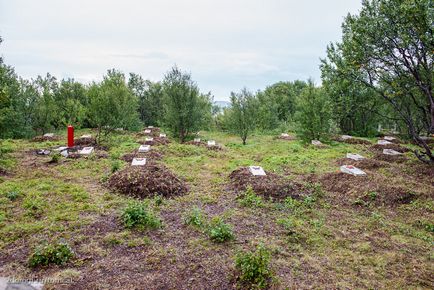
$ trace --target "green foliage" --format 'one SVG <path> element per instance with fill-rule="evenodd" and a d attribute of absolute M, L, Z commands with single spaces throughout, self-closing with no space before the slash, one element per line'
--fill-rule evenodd
<path fill-rule="evenodd" d="M 118 160 L 112 160 L 111 165 L 111 172 L 113 173 L 119 170 L 121 166 L 121 162 Z"/>
<path fill-rule="evenodd" d="M 231 240 L 233 240 L 235 237 L 233 233 L 232 226 L 228 224 L 227 225 L 221 217 L 214 217 L 209 224 L 208 233 L 211 240 L 217 243 L 222 243 Z"/>
<path fill-rule="evenodd" d="M 20 195 L 18 191 L 10 191 L 6 193 L 6 197 L 10 200 L 12 201 L 16 200 L 19 196 Z"/>
<path fill-rule="evenodd" d="M 196 132 L 210 123 L 211 117 L 211 96 L 200 94 L 197 84 L 192 80 L 190 74 L 184 73 L 175 66 L 166 74 L 162 83 L 164 98 L 164 125 L 174 136 L 178 136 L 180 142 L 184 142 L 189 135 Z"/>
<path fill-rule="evenodd" d="M 297 99 L 297 109 L 294 118 L 297 123 L 296 131 L 298 136 L 305 141 L 316 140 L 322 140 L 327 138 L 331 127 L 331 119 L 329 101 L 326 94 L 319 88 L 315 87 L 314 82 L 309 79 L 308 86 L 303 89 L 300 95 Z"/>
<path fill-rule="evenodd" d="M 253 132 L 256 126 L 256 115 L 257 101 L 254 95 L 245 88 L 239 93 L 231 93 L 231 107 L 228 113 L 228 124 L 230 131 L 237 135 L 242 139 L 243 145 L 246 145 L 246 140 L 249 134 Z"/>
<path fill-rule="evenodd" d="M 58 163 L 61 157 L 61 154 L 59 153 L 53 153 L 51 156 L 50 164 L 51 163 Z"/>
<path fill-rule="evenodd" d="M 251 186 L 249 186 L 246 190 L 241 196 L 238 201 L 239 201 L 240 205 L 244 206 L 245 207 L 253 207 L 251 208 L 257 207 L 261 207 L 264 205 L 263 202 L 263 198 L 255 193 Z"/>
<path fill-rule="evenodd" d="M 262 244 L 259 244 L 254 252 L 241 252 L 236 255 L 235 261 L 235 265 L 236 269 L 239 273 L 239 283 L 241 287 L 247 287 L 250 289 L 262 289 L 267 287 L 272 276 L 272 272 L 270 268 L 271 254 L 269 250 Z"/>
<path fill-rule="evenodd" d="M 147 228 L 154 229 L 161 227 L 161 221 L 148 207 L 145 202 L 131 201 L 123 211 L 121 217 L 126 228 L 136 228 L 143 229 Z"/>
<path fill-rule="evenodd" d="M 29 266 L 33 268 L 39 266 L 46 266 L 50 264 L 54 264 L 61 265 L 65 264 L 74 256 L 74 252 L 67 243 L 63 242 L 53 243 L 54 244 L 45 243 L 37 247 L 34 252 L 31 256 L 29 260 Z"/>
<path fill-rule="evenodd" d="M 193 207 L 189 212 L 185 214 L 184 218 L 184 222 L 185 224 L 194 226 L 199 228 L 203 226 L 204 224 L 203 216 L 202 213 L 201 209 L 197 207 Z"/>

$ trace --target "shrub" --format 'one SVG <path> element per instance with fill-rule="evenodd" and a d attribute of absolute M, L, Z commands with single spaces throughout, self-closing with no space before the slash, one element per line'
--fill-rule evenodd
<path fill-rule="evenodd" d="M 149 228 L 155 229 L 161 227 L 161 221 L 153 212 L 148 209 L 147 205 L 143 202 L 134 201 L 129 203 L 125 209 L 124 209 L 121 217 L 124 223 L 125 227 L 130 228 L 136 227 L 140 229 Z"/>
<path fill-rule="evenodd" d="M 248 186 L 245 192 L 244 192 L 239 200 L 240 205 L 244 206 L 245 207 L 262 207 L 263 205 L 263 201 L 262 197 L 257 195 L 254 191 L 251 186 Z"/>
<path fill-rule="evenodd" d="M 10 191 L 8 192 L 7 192 L 6 196 L 9 200 L 13 201 L 17 199 L 19 196 L 19 192 L 17 191 Z"/>
<path fill-rule="evenodd" d="M 62 156 L 58 153 L 54 153 L 56 154 L 52 154 L 52 156 L 50 162 L 51 163 L 58 163 L 61 157 Z"/>
<path fill-rule="evenodd" d="M 193 207 L 190 212 L 187 213 L 184 217 L 184 223 L 188 225 L 191 225 L 197 227 L 201 227 L 204 223 L 201 209 L 197 207 Z"/>
<path fill-rule="evenodd" d="M 120 169 L 121 165 L 120 161 L 118 160 L 113 160 L 111 163 L 111 172 L 113 173 Z"/>
<path fill-rule="evenodd" d="M 216 217 L 212 219 L 208 229 L 209 235 L 211 240 L 218 243 L 222 243 L 226 241 L 234 239 L 234 235 L 233 233 L 232 226 L 228 224 L 224 223 L 223 219 L 220 217 Z"/>
<path fill-rule="evenodd" d="M 238 278 L 241 286 L 246 286 L 251 289 L 260 289 L 264 288 L 268 285 L 269 279 L 273 276 L 270 267 L 270 263 L 271 255 L 268 249 L 266 249 L 261 243 L 254 252 L 244 252 L 238 253 L 235 259 L 235 264 L 236 270 L 240 273 Z"/>
<path fill-rule="evenodd" d="M 45 243 L 37 247 L 32 255 L 29 260 L 29 267 L 46 266 L 50 264 L 64 265 L 68 260 L 74 256 L 74 252 L 67 243 L 63 242 L 60 242 L 52 244 Z"/>

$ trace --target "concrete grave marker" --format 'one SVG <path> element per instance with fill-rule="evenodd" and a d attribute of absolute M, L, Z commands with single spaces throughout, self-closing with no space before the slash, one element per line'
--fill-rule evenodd
<path fill-rule="evenodd" d="M 379 145 L 387 145 L 394 144 L 386 140 L 378 140 L 377 143 Z"/>
<path fill-rule="evenodd" d="M 252 175 L 257 176 L 266 176 L 266 174 L 262 167 L 258 166 L 249 166 L 249 170 Z"/>
<path fill-rule="evenodd" d="M 54 133 L 47 133 L 42 136 L 44 137 L 54 137 Z"/>
<path fill-rule="evenodd" d="M 146 158 L 133 158 L 131 165 L 134 166 L 142 166 L 146 165 Z"/>
<path fill-rule="evenodd" d="M 153 137 L 149 137 L 145 138 L 145 140 L 146 142 L 151 141 L 153 141 Z"/>
<path fill-rule="evenodd" d="M 51 153 L 50 150 L 45 149 L 41 149 L 37 151 L 37 154 L 40 155 L 49 155 Z"/>
<path fill-rule="evenodd" d="M 166 138 L 166 134 L 162 133 L 160 133 L 159 137 L 162 138 Z"/>
<path fill-rule="evenodd" d="M 367 174 L 363 171 L 351 165 L 344 165 L 340 167 L 340 171 L 344 173 L 349 174 L 355 176 L 362 176 Z"/>
<path fill-rule="evenodd" d="M 395 140 L 397 138 L 390 136 L 386 136 L 385 135 L 384 140 L 391 141 Z"/>
<path fill-rule="evenodd" d="M 281 137 L 289 137 L 289 134 L 285 133 L 281 133 Z"/>
<path fill-rule="evenodd" d="M 208 146 L 215 146 L 216 145 L 215 140 L 209 140 L 207 143 Z"/>
<path fill-rule="evenodd" d="M 149 145 L 140 145 L 138 152 L 140 153 L 144 153 L 149 151 L 151 146 Z"/>
<path fill-rule="evenodd" d="M 84 155 L 89 155 L 93 152 L 94 148 L 95 147 L 84 147 L 83 149 L 79 151 L 79 154 Z"/>
<path fill-rule="evenodd" d="M 347 153 L 346 156 L 346 158 L 351 159 L 357 161 L 359 161 L 364 159 L 366 158 L 358 154 Z"/>
<path fill-rule="evenodd" d="M 353 137 L 349 135 L 342 135 L 341 138 L 342 140 L 346 140 L 354 138 Z"/>
<path fill-rule="evenodd" d="M 402 153 L 394 150 L 392 149 L 383 149 L 383 154 L 388 155 L 396 156 L 397 155 L 402 155 Z"/>
<path fill-rule="evenodd" d="M 83 135 L 79 138 L 83 139 L 87 138 L 91 138 L 93 137 L 89 134 L 87 135 Z"/>
<path fill-rule="evenodd" d="M 312 145 L 319 146 L 323 145 L 322 142 L 321 142 L 317 140 L 312 140 L 311 143 Z"/>
<path fill-rule="evenodd" d="M 68 154 L 68 150 L 64 150 L 60 152 L 61 155 L 66 158 L 67 156 L 68 158 L 69 152 Z"/>
<path fill-rule="evenodd" d="M 153 126 L 148 126 L 149 129 L 153 129 L 155 127 Z"/>
<path fill-rule="evenodd" d="M 151 130 L 147 129 L 143 132 L 146 134 L 150 134 L 151 132 Z"/>
<path fill-rule="evenodd" d="M 194 138 L 194 142 L 196 143 L 200 143 L 201 141 L 201 139 L 199 138 Z"/>

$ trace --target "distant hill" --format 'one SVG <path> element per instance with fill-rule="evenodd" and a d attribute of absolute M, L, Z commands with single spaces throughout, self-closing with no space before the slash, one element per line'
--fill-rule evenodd
<path fill-rule="evenodd" d="M 214 104 L 221 108 L 221 109 L 228 108 L 231 106 L 231 103 L 227 101 L 214 101 Z"/>

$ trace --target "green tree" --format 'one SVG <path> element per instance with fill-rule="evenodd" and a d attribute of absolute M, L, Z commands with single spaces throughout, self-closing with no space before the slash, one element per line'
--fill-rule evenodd
<path fill-rule="evenodd" d="M 61 126 L 73 125 L 78 128 L 83 126 L 85 124 L 86 116 L 86 107 L 88 104 L 86 89 L 81 83 L 77 82 L 72 79 L 69 79 L 60 81 L 59 87 L 55 95 L 55 100 L 58 108 L 59 122 Z"/>
<path fill-rule="evenodd" d="M 211 117 L 211 98 L 210 94 L 205 95 L 200 93 L 196 83 L 191 78 L 189 73 L 182 72 L 179 68 L 175 66 L 166 74 L 162 83 L 164 98 L 164 124 L 170 132 L 179 137 L 180 142 L 184 142 L 189 135 L 208 125 Z"/>
<path fill-rule="evenodd" d="M 36 101 L 32 119 L 32 125 L 34 130 L 39 134 L 43 134 L 47 132 L 52 129 L 60 127 L 60 117 L 58 114 L 58 109 L 57 104 L 54 97 L 58 89 L 58 84 L 56 78 L 48 73 L 45 77 L 38 76 L 34 83 L 38 92 L 39 97 Z"/>
<path fill-rule="evenodd" d="M 137 129 L 140 123 L 138 116 L 138 103 L 136 98 L 126 84 L 124 74 L 113 69 L 109 71 L 100 84 L 94 83 L 89 87 L 89 115 L 92 125 L 98 129 L 97 139 L 99 143 L 101 138 L 107 135 L 117 128 L 122 128 L 132 130 Z"/>
<path fill-rule="evenodd" d="M 308 80 L 308 86 L 304 88 L 296 101 L 296 112 L 294 118 L 297 125 L 297 135 L 305 141 L 326 139 L 330 131 L 331 123 L 331 115 L 329 101 L 327 96 L 322 89 L 315 86 L 312 80 Z"/>
<path fill-rule="evenodd" d="M 239 93 L 231 92 L 231 106 L 229 116 L 229 130 L 238 135 L 242 140 L 244 146 L 248 136 L 255 130 L 256 126 L 257 102 L 255 95 L 250 92 L 245 88 Z"/>
<path fill-rule="evenodd" d="M 329 45 L 327 49 L 327 58 L 321 62 L 325 69 L 334 71 L 338 75 L 353 82 L 365 87 L 374 92 L 376 97 L 385 100 L 393 110 L 397 118 L 406 125 L 408 134 L 421 149 L 414 151 L 417 157 L 424 162 L 434 164 L 434 156 L 426 141 L 419 137 L 421 133 L 434 133 L 434 98 L 432 92 L 434 78 L 433 71 L 433 64 L 434 38 L 433 31 L 434 15 L 432 7 L 432 0 L 364 0 L 362 4 L 362 9 L 358 15 L 349 15 L 344 19 L 342 42 Z"/>

